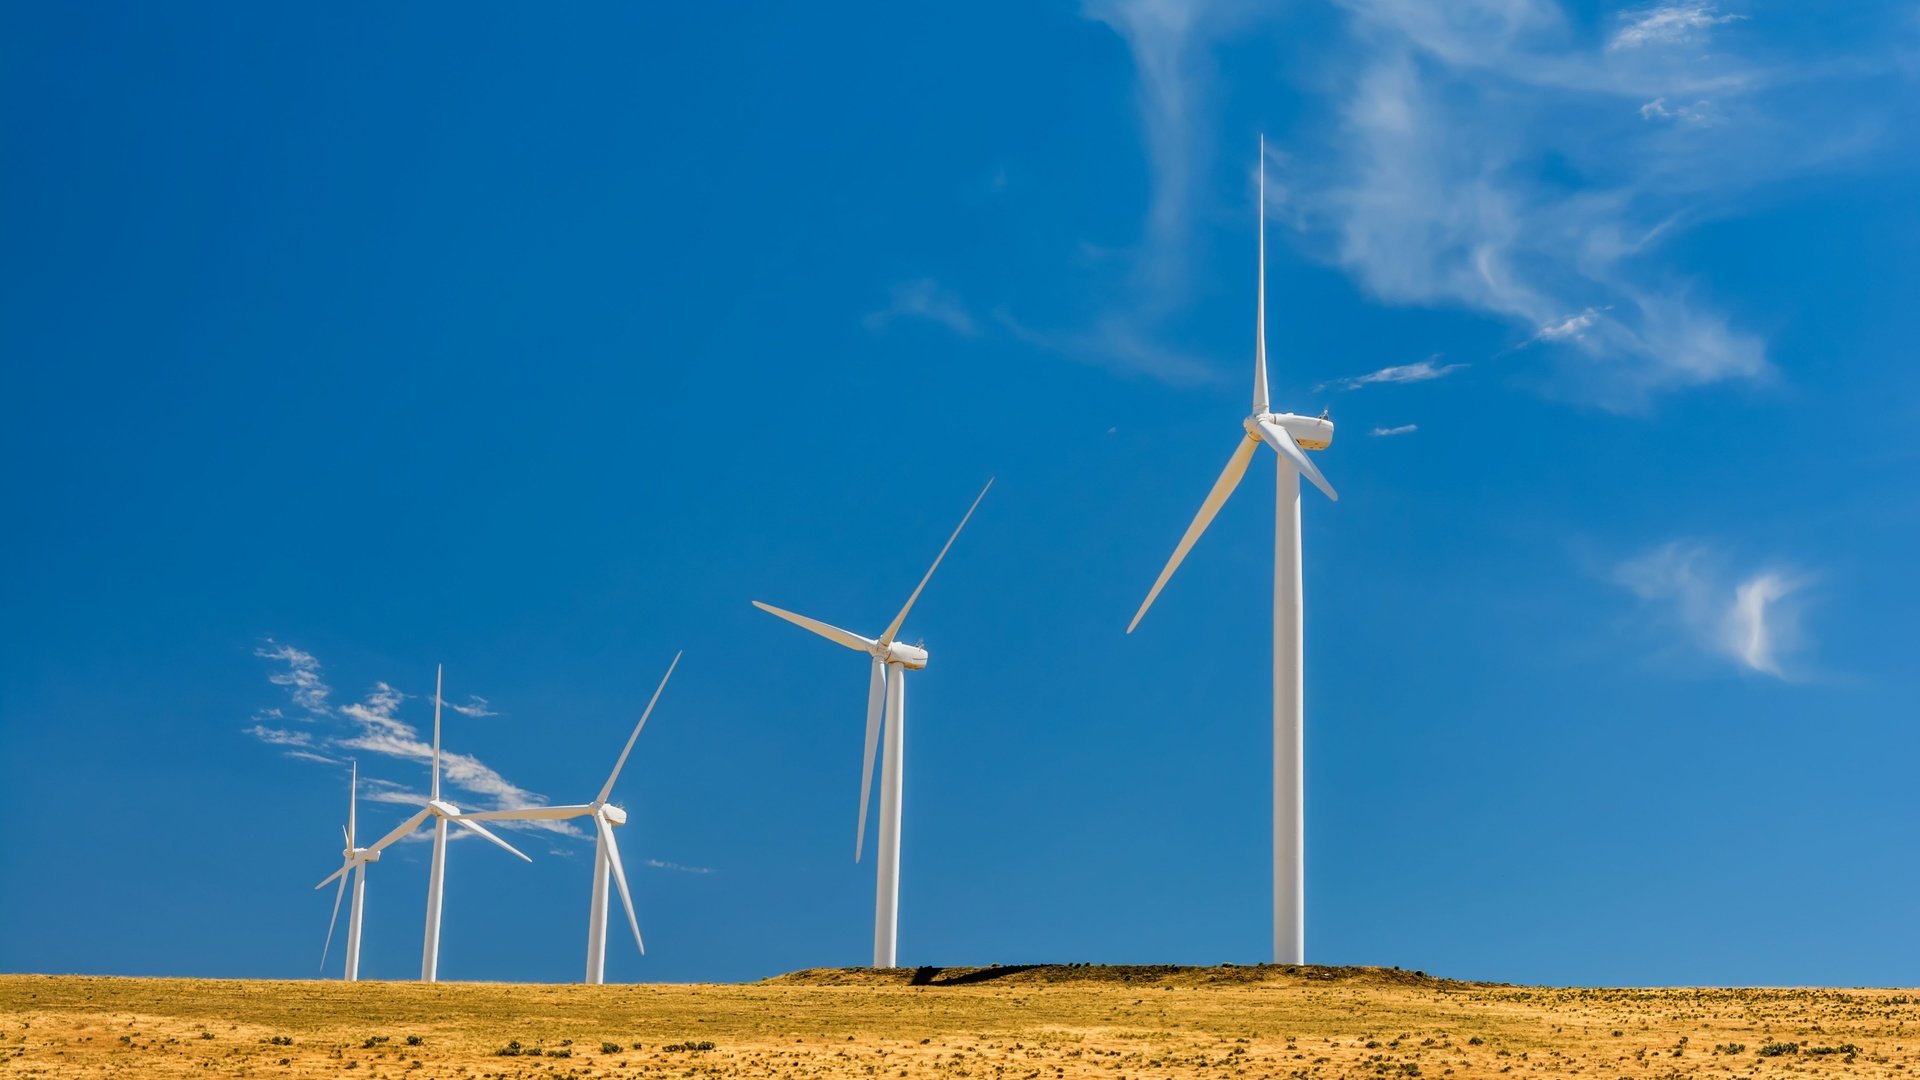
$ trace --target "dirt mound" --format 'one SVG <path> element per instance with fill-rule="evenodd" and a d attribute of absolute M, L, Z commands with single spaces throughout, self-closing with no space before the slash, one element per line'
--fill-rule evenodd
<path fill-rule="evenodd" d="M 1431 976 L 1423 972 L 1379 967 L 1263 964 L 1250 966 L 1229 964 L 1205 967 L 1167 965 L 1067 964 L 992 965 L 985 967 L 927 967 L 878 970 L 865 968 L 820 968 L 797 971 L 761 980 L 767 985 L 821 986 L 904 986 L 953 987 L 989 983 L 1008 986 L 1088 983 L 1157 985 L 1191 987 L 1217 985 L 1342 983 L 1346 984 L 1443 987 L 1475 985 Z"/>

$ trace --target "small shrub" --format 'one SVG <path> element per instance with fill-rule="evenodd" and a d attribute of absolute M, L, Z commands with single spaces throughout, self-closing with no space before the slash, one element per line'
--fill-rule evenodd
<path fill-rule="evenodd" d="M 518 1056 L 523 1052 L 521 1044 L 516 1040 L 510 1040 L 508 1044 L 495 1052 L 497 1056 Z"/>
<path fill-rule="evenodd" d="M 423 1038 L 418 1035 L 409 1035 L 404 1038 L 407 1046 L 419 1046 L 423 1044 Z"/>
<path fill-rule="evenodd" d="M 1771 1057 L 1799 1053 L 1800 1049 L 1798 1043 L 1788 1042 L 1773 1042 L 1760 1047 L 1757 1051 L 1758 1056 Z"/>
<path fill-rule="evenodd" d="M 700 1041 L 696 1042 L 691 1040 L 681 1043 L 668 1044 L 661 1049 L 666 1052 L 688 1052 L 709 1051 L 715 1049 L 715 1044 L 711 1041 Z"/>
<path fill-rule="evenodd" d="M 1859 1053 L 1859 1048 L 1851 1043 L 1837 1046 L 1807 1047 L 1804 1052 L 1810 1055 L 1829 1055 L 1833 1054 L 1852 1055 Z"/>
<path fill-rule="evenodd" d="M 286 1046 L 293 1044 L 293 1040 L 290 1036 L 276 1035 L 271 1037 L 267 1040 L 271 1045 Z"/>
<path fill-rule="evenodd" d="M 213 1033 L 209 1031 L 202 1031 L 199 1037 L 204 1040 L 210 1040 L 215 1037 Z"/>
<path fill-rule="evenodd" d="M 1484 1041 L 1482 1038 L 1476 1035 L 1471 1037 L 1468 1041 L 1468 1045 L 1473 1046 L 1483 1045 Z"/>
<path fill-rule="evenodd" d="M 615 1054 L 620 1052 L 622 1048 L 616 1043 L 603 1041 L 601 1045 L 601 1052 L 604 1054 Z"/>

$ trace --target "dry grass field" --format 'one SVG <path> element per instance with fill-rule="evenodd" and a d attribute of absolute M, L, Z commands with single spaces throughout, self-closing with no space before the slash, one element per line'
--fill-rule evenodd
<path fill-rule="evenodd" d="M 753 984 L 620 986 L 291 982 L 0 976 L 0 1080 L 8 1076 L 557 1078 L 642 1076 L 1043 1078 L 1256 1077 L 1437 1077 L 1904 1076 L 1920 1068 L 1920 993 L 1893 990 L 1559 989 L 1454 982 L 1396 970 L 1304 967 L 1045 967 L 802 972 Z"/>

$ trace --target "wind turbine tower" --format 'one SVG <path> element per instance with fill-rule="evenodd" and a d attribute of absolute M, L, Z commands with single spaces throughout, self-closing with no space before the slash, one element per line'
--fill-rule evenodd
<path fill-rule="evenodd" d="M 596 984 L 604 983 L 606 951 L 606 927 L 609 904 L 609 878 L 618 887 L 640 954 L 646 954 L 613 828 L 628 822 L 628 812 L 607 802 L 640 733 L 678 663 L 681 654 L 677 654 L 646 707 L 598 796 L 590 804 L 527 807 L 464 814 L 460 820 L 563 820 L 590 815 L 595 821 L 596 848 L 589 920 L 585 983 Z"/>
<path fill-rule="evenodd" d="M 528 857 L 476 822 L 466 819 L 458 806 L 441 798 L 441 747 L 442 669 L 437 666 L 430 797 L 422 809 L 374 845 L 375 850 L 382 849 L 411 833 L 430 816 L 435 819 L 433 849 L 431 858 L 421 981 L 437 982 L 437 972 L 448 825 L 452 822 L 477 834 L 521 859 L 530 862 Z"/>
<path fill-rule="evenodd" d="M 1268 393 L 1264 293 L 1264 140 L 1261 144 L 1255 374 L 1251 414 L 1242 421 L 1243 437 L 1127 629 L 1132 632 L 1191 548 L 1239 484 L 1257 450 L 1263 442 L 1277 453 L 1277 464 L 1273 620 L 1273 939 L 1275 963 L 1305 964 L 1304 815 L 1303 751 L 1304 717 L 1300 477 L 1304 477 L 1333 501 L 1339 496 L 1304 452 L 1327 449 L 1333 439 L 1333 424 L 1325 418 L 1271 412 Z"/>
<path fill-rule="evenodd" d="M 353 900 L 350 909 L 344 973 L 344 981 L 357 981 L 365 888 L 365 869 L 367 864 L 380 859 L 380 848 L 361 848 L 356 846 L 357 762 L 352 769 L 348 821 L 344 828 L 345 845 L 342 866 L 315 886 L 317 890 L 338 879 L 340 883 L 338 888 L 321 961 L 323 970 L 343 898 L 348 887 L 348 875 L 352 877 Z"/>
<path fill-rule="evenodd" d="M 856 834 L 856 863 L 861 859 L 876 747 L 884 732 L 881 771 L 873 968 L 896 967 L 905 721 L 904 676 L 907 671 L 925 669 L 929 655 L 925 648 L 896 640 L 909 611 L 992 484 L 990 479 L 897 615 L 878 638 L 868 638 L 756 600 L 754 606 L 850 649 L 870 654 L 871 660 L 859 818 Z"/>

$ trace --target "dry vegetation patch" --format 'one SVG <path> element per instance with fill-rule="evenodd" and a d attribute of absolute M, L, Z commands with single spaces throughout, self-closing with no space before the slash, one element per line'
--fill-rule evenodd
<path fill-rule="evenodd" d="M 1038 965 L 980 968 L 802 971 L 753 984 L 620 986 L 295 982 L 0 976 L 0 1076 L 73 1077 L 434 1077 L 515 1080 L 640 1076 L 1043 1078 L 1250 1077 L 1439 1077 L 1906 1076 L 1920 1064 L 1920 995 L 1894 990 L 1552 989 L 1455 982 L 1391 969 L 1258 966 L 1203 968 Z"/>

